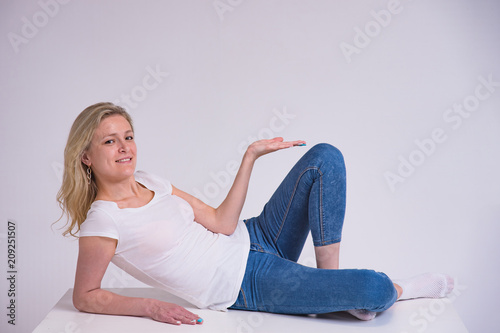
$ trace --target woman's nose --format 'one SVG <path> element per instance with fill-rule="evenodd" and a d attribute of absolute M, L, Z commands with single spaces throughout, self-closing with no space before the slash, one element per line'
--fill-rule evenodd
<path fill-rule="evenodd" d="M 126 142 L 125 142 L 121 140 L 119 142 L 119 151 L 122 152 L 126 152 L 128 149 Z"/>

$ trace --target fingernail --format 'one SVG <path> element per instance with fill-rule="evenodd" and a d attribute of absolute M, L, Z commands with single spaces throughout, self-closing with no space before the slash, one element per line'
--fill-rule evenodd
<path fill-rule="evenodd" d="M 202 318 L 198 318 L 197 321 L 198 323 L 202 323 L 203 321 L 203 319 Z"/>
<path fill-rule="evenodd" d="M 304 143 L 300 144 L 297 146 L 306 146 L 306 144 Z"/>

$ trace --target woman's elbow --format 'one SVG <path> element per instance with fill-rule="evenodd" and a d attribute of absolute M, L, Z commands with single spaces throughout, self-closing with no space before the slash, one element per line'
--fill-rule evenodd
<path fill-rule="evenodd" d="M 78 310 L 82 312 L 91 312 L 90 308 L 89 307 L 89 301 L 87 296 L 86 293 L 77 292 L 73 292 L 72 300 L 73 304 L 74 307 Z"/>
<path fill-rule="evenodd" d="M 227 236 L 230 236 L 235 232 L 236 228 L 237 227 L 229 227 L 224 230 L 225 231 L 223 231 L 219 233 L 223 234 Z"/>
<path fill-rule="evenodd" d="M 229 236 L 230 236 L 235 233 L 239 223 L 239 220 L 237 220 L 232 223 L 231 224 L 228 228 L 226 235 Z"/>
<path fill-rule="evenodd" d="M 72 302 L 73 302 L 73 306 L 78 310 L 82 312 L 85 312 L 84 308 L 85 310 L 84 302 L 81 296 L 77 294 L 73 293 Z"/>
<path fill-rule="evenodd" d="M 233 217 L 224 216 L 223 214 L 218 214 L 218 210 L 214 210 L 211 220 L 207 225 L 207 229 L 215 233 L 222 234 L 228 236 L 232 235 L 236 229 L 238 224 L 238 220 Z"/>
<path fill-rule="evenodd" d="M 220 224 L 213 229 L 212 232 L 225 235 L 227 236 L 231 236 L 235 231 L 237 226 L 237 224 L 231 224 L 227 223 L 229 224 Z"/>

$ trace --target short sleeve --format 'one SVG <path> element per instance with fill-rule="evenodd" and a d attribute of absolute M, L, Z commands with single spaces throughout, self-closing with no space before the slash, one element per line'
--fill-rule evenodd
<path fill-rule="evenodd" d="M 104 211 L 100 209 L 91 209 L 87 215 L 87 219 L 81 224 L 80 228 L 79 237 L 91 236 L 95 236 L 106 237 L 115 239 L 119 240 L 119 234 L 118 229 L 114 220 L 111 216 Z"/>

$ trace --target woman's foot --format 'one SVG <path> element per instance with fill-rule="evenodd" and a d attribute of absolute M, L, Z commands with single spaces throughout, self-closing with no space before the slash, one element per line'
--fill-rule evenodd
<path fill-rule="evenodd" d="M 449 294 L 454 289 L 454 279 L 448 275 L 436 273 L 426 273 L 408 279 L 398 280 L 394 280 L 393 282 L 402 288 L 402 293 L 398 299 L 399 300 L 404 300 L 418 298 L 442 298 Z"/>
<path fill-rule="evenodd" d="M 371 311 L 362 309 L 356 309 L 354 310 L 348 310 L 347 312 L 357 318 L 361 320 L 368 321 L 374 319 L 376 315 L 376 312 Z"/>

